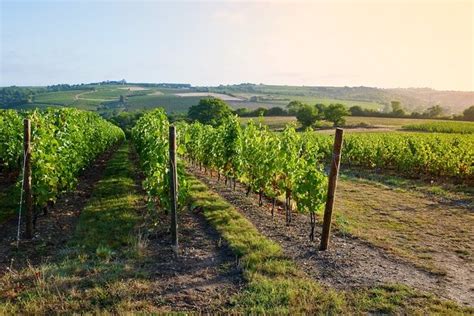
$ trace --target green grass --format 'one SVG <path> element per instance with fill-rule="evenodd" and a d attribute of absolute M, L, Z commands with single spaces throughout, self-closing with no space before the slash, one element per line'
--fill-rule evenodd
<path fill-rule="evenodd" d="M 407 130 L 416 131 L 434 132 L 445 133 L 453 133 L 470 134 L 474 134 L 474 122 L 451 122 L 443 121 L 441 122 L 435 122 L 416 124 L 412 124 L 403 126 L 403 129 Z"/>
<path fill-rule="evenodd" d="M 152 93 L 155 91 L 150 89 L 142 90 L 133 90 L 134 87 L 122 86 L 115 88 L 102 89 L 98 89 L 95 91 L 79 96 L 79 98 L 89 99 L 108 100 L 114 100 L 118 99 L 121 95 L 125 96 L 139 94 L 139 95 Z M 128 88 L 132 89 L 129 92 Z"/>
<path fill-rule="evenodd" d="M 42 93 L 35 96 L 34 101 L 35 103 L 44 104 L 66 105 L 73 104 L 76 95 L 90 90 L 72 90 L 70 91 L 62 91 Z"/>
<path fill-rule="evenodd" d="M 89 100 L 75 99 L 76 95 L 91 91 L 89 90 L 72 90 L 70 91 L 63 91 L 43 93 L 39 94 L 35 96 L 34 103 L 23 106 L 21 108 L 32 108 L 37 107 L 42 108 L 54 106 L 62 106 L 75 107 L 80 109 L 89 110 L 95 110 L 96 108 L 101 102 L 100 100 Z M 85 94 L 84 97 L 88 96 L 90 94 Z"/>
<path fill-rule="evenodd" d="M 196 208 L 201 208 L 205 217 L 227 242 L 232 250 L 239 258 L 247 284 L 241 293 L 233 298 L 233 306 L 230 311 L 235 313 L 256 314 L 262 313 L 277 314 L 316 314 L 320 315 L 341 314 L 364 314 L 368 313 L 415 314 L 420 315 L 437 313 L 455 315 L 472 312 L 473 310 L 460 307 L 454 303 L 440 300 L 431 295 L 421 293 L 402 285 L 387 285 L 373 288 L 350 291 L 338 291 L 325 287 L 309 278 L 295 266 L 294 262 L 285 257 L 280 246 L 261 235 L 254 226 L 229 204 L 216 194 L 210 192 L 206 186 L 194 178 L 189 176 L 191 207 Z"/>
<path fill-rule="evenodd" d="M 167 113 L 184 113 L 188 111 L 189 107 L 193 106 L 198 104 L 203 97 L 178 97 L 178 96 L 163 94 L 165 95 L 149 95 L 143 96 L 129 97 L 127 101 L 127 108 L 130 110 L 147 110 L 155 108 L 160 107 L 164 108 Z"/>

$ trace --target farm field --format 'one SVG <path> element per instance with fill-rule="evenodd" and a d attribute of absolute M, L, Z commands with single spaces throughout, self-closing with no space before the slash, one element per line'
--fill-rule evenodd
<path fill-rule="evenodd" d="M 349 107 L 357 105 L 365 109 L 375 110 L 379 110 L 383 109 L 383 105 L 379 103 L 375 102 L 349 100 L 330 98 L 324 98 L 313 96 L 303 96 L 296 94 L 270 94 L 248 93 L 237 93 L 239 92 L 231 94 L 242 99 L 250 100 L 253 97 L 257 97 L 259 101 L 255 103 L 254 108 L 258 107 L 257 105 L 264 107 L 268 107 L 275 106 L 285 107 L 290 101 L 295 100 L 310 104 L 315 104 L 319 103 L 326 104 L 334 104 L 341 103 Z M 235 103 L 234 106 L 238 106 L 238 103 Z"/>
<path fill-rule="evenodd" d="M 415 131 L 430 132 L 449 133 L 472 134 L 474 133 L 474 122 L 429 122 L 431 123 L 411 124 L 403 126 L 403 129 L 408 130 Z"/>
<path fill-rule="evenodd" d="M 428 126 L 424 129 L 418 128 L 412 128 L 410 129 L 419 131 L 434 132 L 435 130 L 428 128 L 431 126 L 446 125 L 460 133 L 467 133 L 471 131 L 474 123 L 468 122 L 443 120 L 423 119 L 399 118 L 371 117 L 346 116 L 346 121 L 345 128 L 347 133 L 363 131 L 378 132 L 411 130 L 404 127 L 406 126 L 419 126 L 417 125 Z M 251 120 L 256 122 L 260 120 L 272 130 L 280 130 L 284 128 L 286 124 L 292 123 L 299 126 L 295 116 L 277 116 L 275 117 L 264 117 L 260 118 L 256 117 L 242 117 L 238 119 L 244 124 Z M 320 124 L 324 129 L 320 131 L 326 132 L 325 130 L 332 128 L 332 124 L 323 120 Z M 439 132 L 443 132 L 443 130 L 439 130 Z"/>
<path fill-rule="evenodd" d="M 161 107 L 165 108 L 168 113 L 185 113 L 189 107 L 196 104 L 202 98 L 210 96 L 217 97 L 227 101 L 234 108 L 247 108 L 252 110 L 260 107 L 269 108 L 275 106 L 285 107 L 292 100 L 298 100 L 312 104 L 319 103 L 329 104 L 334 103 L 344 103 L 347 107 L 358 105 L 368 109 L 379 109 L 383 106 L 376 102 L 359 101 L 328 98 L 320 98 L 312 96 L 300 96 L 296 89 L 294 94 L 274 95 L 251 93 L 240 93 L 230 94 L 223 92 L 219 93 L 210 91 L 202 92 L 202 87 L 186 88 L 169 88 L 148 86 L 108 84 L 104 85 L 88 84 L 83 89 L 40 93 L 36 95 L 31 103 L 22 105 L 22 108 L 57 106 L 75 107 L 87 110 L 98 110 L 102 112 L 106 110 L 140 110 Z M 118 104 L 121 95 L 128 98 L 124 104 Z M 252 101 L 251 97 L 258 97 L 258 101 Z M 205 88 L 211 90 L 213 88 Z"/>
<path fill-rule="evenodd" d="M 225 101 L 240 101 L 244 99 L 237 98 L 226 94 L 211 93 L 199 92 L 188 92 L 186 93 L 177 93 L 174 95 L 181 97 L 212 97 L 221 99 Z"/>
<path fill-rule="evenodd" d="M 35 199 L 41 205 L 48 200 L 55 201 L 46 214 L 38 214 L 34 240 L 23 239 L 16 248 L 16 219 L 7 214 L 0 222 L 0 288 L 0 314 L 75 312 L 125 313 L 130 312 L 165 313 L 169 312 L 355 314 L 381 313 L 390 314 L 468 314 L 474 312 L 472 290 L 472 246 L 474 238 L 470 228 L 474 223 L 472 212 L 472 192 L 467 184 L 432 184 L 396 176 L 353 163 L 341 172 L 334 213 L 334 230 L 329 251 L 317 251 L 321 235 L 321 220 L 328 175 L 324 168 L 326 147 L 332 141 L 330 136 L 299 133 L 288 129 L 281 133 L 262 132 L 255 126 L 240 127 L 242 122 L 232 118 L 218 128 L 196 124 L 178 123 L 179 233 L 179 249 L 176 257 L 169 232 L 170 216 L 163 211 L 170 208 L 168 174 L 168 121 L 164 111 L 155 110 L 142 116 L 132 129 L 132 138 L 124 142 L 123 133 L 93 114 L 66 108 L 38 114 L 37 122 L 53 122 L 57 116 L 74 122 L 67 125 L 81 143 L 80 147 L 68 147 L 70 140 L 65 136 L 55 143 L 41 131 L 33 138 L 34 186 L 48 190 L 38 190 Z M 91 134 L 76 129 L 87 118 L 105 132 L 103 145 L 90 152 L 78 172 L 71 168 L 78 149 L 88 153 Z M 51 185 L 62 180 L 43 182 L 34 179 L 43 174 L 51 176 L 70 169 L 74 176 L 57 177 L 68 181 L 67 190 L 51 191 Z M 13 153 L 7 158 L 12 170 L 17 170 L 21 155 L 21 136 L 2 149 Z M 48 146 L 63 148 L 63 156 L 45 155 L 51 164 L 44 164 L 35 150 Z M 389 140 L 406 134 L 414 140 L 431 139 L 433 134 L 407 133 L 367 134 Z M 347 158 L 343 155 L 343 169 L 354 158 L 356 139 L 364 134 L 355 134 L 347 138 Z M 0 202 L 6 200 L 15 181 L 8 181 L 4 167 L 0 181 Z M 471 171 L 462 168 L 463 156 L 457 153 L 460 169 L 445 169 L 462 183 Z M 16 131 L 0 119 L 0 138 L 21 133 L 21 127 Z M 459 143 L 468 142 L 471 135 L 443 134 L 446 140 L 457 137 Z M 22 117 L 10 110 L 7 114 L 21 123 Z M 277 172 L 284 182 L 269 182 Z M 57 171 L 41 171 L 44 166 L 57 166 Z M 300 154 L 298 144 L 303 144 L 309 151 Z M 286 162 L 271 168 L 268 161 L 279 162 Z M 409 163 L 416 167 L 423 161 L 416 159 Z M 313 241 L 308 237 L 313 219 Z M 285 190 L 292 193 L 289 201 L 285 201 Z M 362 146 L 365 150 L 376 152 L 375 147 Z M 3 206 L 8 214 L 16 214 L 7 206 Z M 443 154 L 433 151 L 432 156 Z"/>

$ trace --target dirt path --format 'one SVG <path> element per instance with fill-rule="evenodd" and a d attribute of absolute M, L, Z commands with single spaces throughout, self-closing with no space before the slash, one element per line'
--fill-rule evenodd
<path fill-rule="evenodd" d="M 153 296 L 160 297 L 160 307 L 165 311 L 188 311 L 211 312 L 219 311 L 229 306 L 231 296 L 239 291 L 243 285 L 241 272 L 237 265 L 236 257 L 221 240 L 217 232 L 212 230 L 200 214 L 195 214 L 188 210 L 180 212 L 180 230 L 179 234 L 180 244 L 179 258 L 175 257 L 170 246 L 171 242 L 167 217 L 162 221 L 162 225 L 156 236 L 149 241 L 150 245 L 149 249 L 150 261 L 143 267 L 153 279 L 152 288 Z"/>
<path fill-rule="evenodd" d="M 196 169 L 187 169 L 194 175 L 230 202 L 244 215 L 255 224 L 261 233 L 280 244 L 288 256 L 296 262 L 299 267 L 311 276 L 324 284 L 337 288 L 349 288 L 366 287 L 389 283 L 402 283 L 424 291 L 432 292 L 439 296 L 472 306 L 474 302 L 469 276 L 465 276 L 465 281 L 461 283 L 455 282 L 451 279 L 422 270 L 391 254 L 360 239 L 340 234 L 334 235 L 331 241 L 332 248 L 325 252 L 318 252 L 317 247 L 322 227 L 317 226 L 315 234 L 316 242 L 312 243 L 309 240 L 309 218 L 305 215 L 295 214 L 292 225 L 289 229 L 285 224 L 284 213 L 280 208 L 276 213 L 275 219 L 270 218 L 270 202 L 259 208 L 257 198 L 252 196 L 246 197 L 244 193 L 245 188 L 239 184 L 236 191 L 226 187 L 223 182 L 217 182 L 216 178 L 211 178 Z"/>
<path fill-rule="evenodd" d="M 97 92 L 93 90 L 91 91 L 82 92 L 80 93 L 75 95 L 74 98 L 75 101 L 79 100 L 92 101 L 99 101 L 101 102 L 114 101 L 118 99 L 100 99 L 82 98 L 81 96 L 92 93 Z"/>
<path fill-rule="evenodd" d="M 88 91 L 79 93 L 74 96 L 74 100 L 76 100 L 83 99 L 79 97 L 86 94 L 89 94 L 95 92 L 92 90 L 93 91 Z"/>
<path fill-rule="evenodd" d="M 35 237 L 31 240 L 21 240 L 19 250 L 16 246 L 17 226 L 17 218 L 15 217 L 1 224 L 0 225 L 0 276 L 7 271 L 7 268 L 20 269 L 30 263 L 34 265 L 51 259 L 56 253 L 57 249 L 63 246 L 72 237 L 72 233 L 81 211 L 93 192 L 95 184 L 102 178 L 105 166 L 117 148 L 113 148 L 103 154 L 79 177 L 79 181 L 75 190 L 60 197 L 55 205 L 46 216 L 40 215 L 37 219 Z"/>

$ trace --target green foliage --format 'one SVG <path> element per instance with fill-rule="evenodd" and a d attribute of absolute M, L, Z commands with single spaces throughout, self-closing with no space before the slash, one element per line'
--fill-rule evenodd
<path fill-rule="evenodd" d="M 307 127 L 313 126 L 316 122 L 319 116 L 319 112 L 317 108 L 314 106 L 309 105 L 305 104 L 301 104 L 296 110 L 295 115 L 297 119 L 301 124 L 304 128 Z"/>
<path fill-rule="evenodd" d="M 234 179 L 238 178 L 249 186 L 253 191 L 273 197 L 277 197 L 283 193 L 291 198 L 291 193 L 296 192 L 294 198 L 300 203 L 302 212 L 315 212 L 319 210 L 324 201 L 326 177 L 321 165 L 316 144 L 308 143 L 304 137 L 297 133 L 293 127 L 287 127 L 284 132 L 280 134 L 272 133 L 261 125 L 251 121 L 242 129 L 235 118 L 226 119 L 218 128 L 198 123 L 180 125 L 180 143 L 186 156 L 191 159 Z"/>
<path fill-rule="evenodd" d="M 0 112 L 0 140 L 7 140 L 0 148 L 1 157 L 7 157 L 1 161 L 4 167 L 17 169 L 21 168 L 23 133 L 23 118 L 30 118 L 32 131 L 31 152 L 33 197 L 36 205 L 42 206 L 48 201 L 54 201 L 59 193 L 72 188 L 76 183 L 77 176 L 95 157 L 113 144 L 123 139 L 124 135 L 121 129 L 99 117 L 97 114 L 73 109 L 51 109 L 44 111 L 21 112 L 5 111 Z"/>
<path fill-rule="evenodd" d="M 22 155 L 23 139 L 23 118 L 21 114 L 14 110 L 0 110 L 0 169 L 18 169 Z"/>
<path fill-rule="evenodd" d="M 429 117 L 434 118 L 439 117 L 443 114 L 444 110 L 440 105 L 434 105 L 436 106 L 429 107 L 425 112 L 427 117 Z"/>
<path fill-rule="evenodd" d="M 463 111 L 463 119 L 469 121 L 474 121 L 474 105 L 473 105 Z"/>
<path fill-rule="evenodd" d="M 442 133 L 451 133 L 470 134 L 474 134 L 474 123 L 468 122 L 429 122 L 431 123 L 413 124 L 403 126 L 403 129 L 416 131 L 420 131 Z"/>
<path fill-rule="evenodd" d="M 287 116 L 288 112 L 284 109 L 280 107 L 276 106 L 268 109 L 261 107 L 258 108 L 252 111 L 246 108 L 239 108 L 234 111 L 234 115 L 235 114 L 241 117 L 256 117 L 263 116 L 268 117 L 283 116 Z"/>
<path fill-rule="evenodd" d="M 410 133 L 359 133 L 345 135 L 342 154 L 342 163 L 374 169 L 394 170 L 408 177 L 430 176 L 445 177 L 453 177 L 467 180 L 473 178 L 474 172 L 474 146 L 474 135 Z M 325 156 L 326 161 L 330 161 L 332 154 L 332 136 L 313 133 L 312 140 L 319 145 L 319 152 Z"/>
<path fill-rule="evenodd" d="M 314 105 L 318 111 L 318 119 L 323 120 L 325 119 L 325 113 L 326 111 L 328 106 L 326 104 L 318 103 Z"/>
<path fill-rule="evenodd" d="M 135 125 L 137 121 L 143 114 L 144 113 L 140 111 L 132 112 L 128 112 L 122 111 L 116 115 L 109 117 L 108 120 L 110 121 L 124 130 L 124 131 L 127 136 L 131 134 L 131 128 Z"/>
<path fill-rule="evenodd" d="M 331 122 L 333 122 L 334 126 L 341 126 L 345 124 L 345 120 L 344 117 L 349 115 L 350 114 L 348 110 L 346 109 L 344 105 L 340 104 L 330 104 L 324 111 L 324 115 L 325 119 Z"/>
<path fill-rule="evenodd" d="M 205 99 L 201 99 L 198 105 L 193 106 L 189 108 L 188 113 L 188 118 L 194 121 L 198 121 L 204 124 L 209 124 L 215 126 L 219 125 L 225 118 L 231 116 L 232 112 L 229 106 L 223 100 L 215 98 L 207 98 Z"/>
<path fill-rule="evenodd" d="M 150 199 L 154 199 L 159 206 L 166 210 L 170 209 L 169 187 L 170 189 L 169 172 L 169 123 L 166 115 L 163 109 L 156 109 L 144 115 L 138 121 L 132 131 L 132 138 L 138 152 L 144 173 L 146 177 L 144 184 Z M 186 182 L 184 178 L 184 167 L 178 162 L 177 167 L 179 185 L 178 196 L 178 203 L 183 205 L 186 198 L 187 190 Z"/>
<path fill-rule="evenodd" d="M 290 102 L 287 105 L 288 113 L 291 115 L 295 115 L 300 108 L 304 105 L 304 103 L 300 101 L 295 100 Z"/>
<path fill-rule="evenodd" d="M 14 87 L 6 87 L 0 89 L 0 108 L 15 108 L 20 106 L 24 104 L 31 103 L 38 89 L 34 89 L 12 86 Z"/>

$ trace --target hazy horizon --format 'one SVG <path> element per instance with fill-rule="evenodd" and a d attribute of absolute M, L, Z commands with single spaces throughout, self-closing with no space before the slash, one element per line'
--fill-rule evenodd
<path fill-rule="evenodd" d="M 170 82 L 189 83 L 195 86 L 213 86 L 249 82 L 257 84 L 300 86 L 337 86 L 389 88 L 428 88 L 447 91 L 474 91 L 473 1 L 467 1 L 318 1 L 293 3 L 285 2 L 162 2 L 154 1 L 132 2 L 90 1 L 1 1 L 0 86 L 34 86 L 66 83 L 73 84 L 125 79 L 129 82 Z"/>

